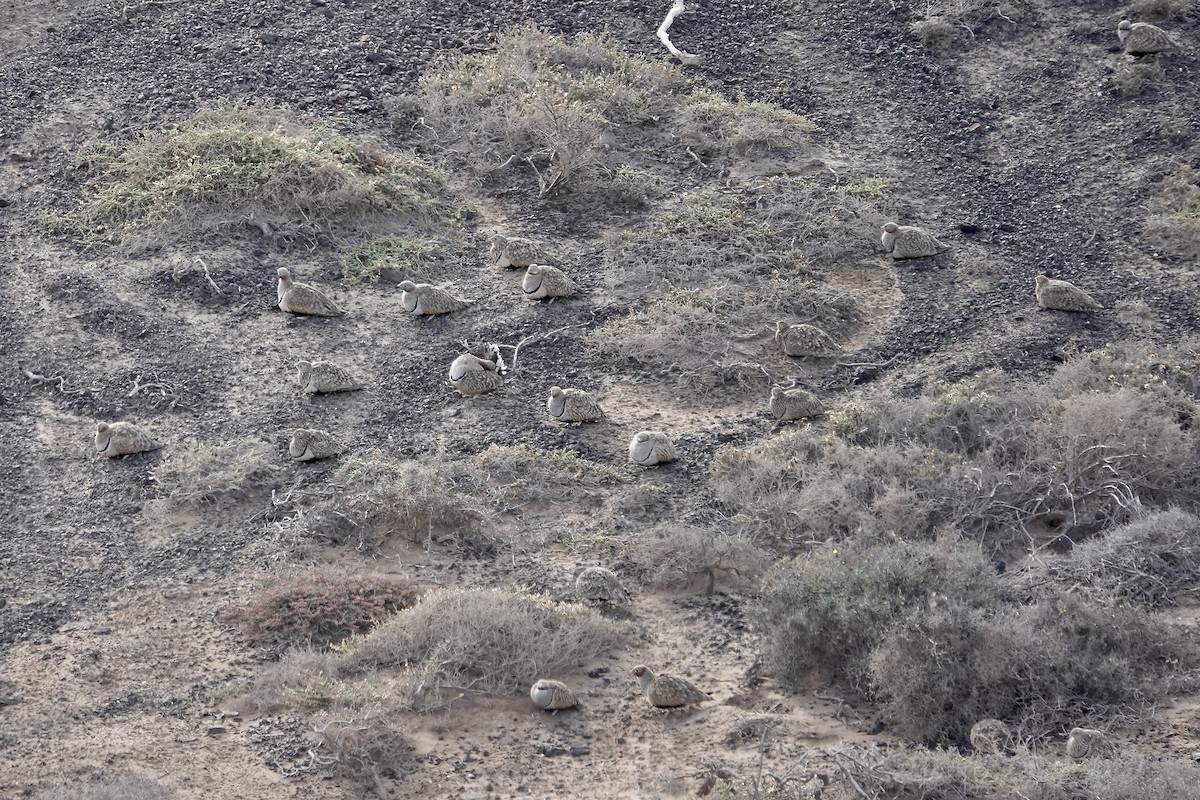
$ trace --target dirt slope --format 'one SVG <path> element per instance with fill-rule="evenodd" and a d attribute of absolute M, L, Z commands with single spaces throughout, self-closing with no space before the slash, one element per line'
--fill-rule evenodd
<path fill-rule="evenodd" d="M 757 394 L 722 394 L 709 408 L 610 363 L 578 363 L 582 330 L 529 345 L 519 381 L 488 405 L 459 402 L 441 385 L 462 338 L 511 340 L 591 318 L 583 303 L 512 307 L 498 292 L 503 280 L 479 260 L 458 265 L 480 307 L 463 318 L 424 322 L 398 318 L 394 288 L 384 284 L 333 289 L 355 312 L 343 320 L 290 319 L 274 308 L 273 275 L 279 265 L 321 285 L 337 287 L 337 262 L 327 253 L 173 240 L 139 254 L 80 252 L 37 233 L 41 213 L 66 208 L 81 195 L 72 155 L 98 136 L 123 138 L 212 98 L 269 99 L 336 120 L 343 129 L 395 141 L 382 100 L 410 89 L 439 49 L 485 50 L 498 29 L 529 19 L 557 32 L 609 32 L 635 53 L 664 58 L 654 34 L 667 3 L 353 0 L 111 3 L 25 2 L 0 14 L 0 352 L 0 648 L 0 720 L 0 795 L 13 796 L 132 770 L 189 797 L 356 797 L 359 786 L 306 771 L 306 723 L 298 718 L 257 719 L 209 696 L 258 665 L 212 615 L 273 576 L 316 562 L 363 566 L 359 553 L 292 547 L 262 505 L 233 514 L 163 512 L 149 475 L 160 455 L 100 463 L 91 456 L 89 436 L 97 419 L 148 418 L 176 444 L 250 437 L 278 455 L 277 488 L 320 486 L 334 464 L 298 470 L 286 462 L 286 432 L 300 425 L 339 429 L 352 448 L 380 447 L 396 455 L 477 453 L 489 444 L 573 445 L 586 457 L 621 467 L 623 443 L 639 428 L 668 422 L 681 434 L 682 464 L 653 477 L 669 489 L 645 519 L 719 520 L 705 483 L 707 463 L 718 444 L 769 435 Z M 1177 164 L 1200 161 L 1199 17 L 1170 22 L 1189 48 L 1143 93 L 1123 97 L 1119 85 L 1132 67 L 1120 57 L 1113 29 L 1128 7 L 1117 3 L 1021 2 L 929 49 L 908 30 L 927 4 L 868 0 L 792 4 L 730 1 L 701 4 L 671 28 L 677 44 L 708 59 L 692 71 L 728 95 L 780 103 L 818 122 L 823 170 L 864 172 L 890 181 L 889 211 L 936 231 L 955 248 L 926 267 L 894 265 L 867 251 L 828 276 L 843 291 L 857 291 L 868 317 L 851 362 L 818 371 L 815 379 L 833 393 L 875 380 L 905 391 L 931 376 L 960 377 L 986 366 L 1045 372 L 1070 340 L 1092 347 L 1144 329 L 1163 342 L 1191 336 L 1200 324 L 1196 264 L 1150 249 L 1141 236 L 1154 186 Z M 550 718 L 519 698 L 484 697 L 414 723 L 419 759 L 409 774 L 384 777 L 376 789 L 390 797 L 676 797 L 695 792 L 711 768 L 745 776 L 758 767 L 758 750 L 728 733 L 751 716 L 768 714 L 781 726 L 767 750 L 767 768 L 783 775 L 805 753 L 840 742 L 867 742 L 872 720 L 815 697 L 746 686 L 757 640 L 743 619 L 750 588 L 733 583 L 717 595 L 646 592 L 637 602 L 631 648 L 581 670 L 585 709 Z M 526 584 L 565 595 L 570 565 L 528 547 L 490 562 L 396 545 L 369 565 L 432 585 Z M 482 232 L 504 222 L 534 224 L 563 242 L 579 266 L 595 260 L 602 231 L 596 220 L 479 199 Z M 687 673 L 717 700 L 689 717 L 647 714 L 628 673 L 640 661 Z M 607 430 L 562 431 L 542 419 L 546 385 L 591 379 L 615 411 Z M 340 358 L 371 379 L 369 392 L 309 400 L 290 389 L 290 367 L 300 355 Z M 1031 280 L 1039 271 L 1086 285 L 1109 309 L 1078 318 L 1036 312 Z M 195 267 L 197 255 L 213 266 L 218 296 Z M 177 402 L 136 388 L 159 383 Z M 629 519 L 591 523 L 610 529 L 642 522 Z"/>

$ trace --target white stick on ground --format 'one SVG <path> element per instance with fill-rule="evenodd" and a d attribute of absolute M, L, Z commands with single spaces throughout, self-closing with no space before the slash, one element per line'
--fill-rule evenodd
<path fill-rule="evenodd" d="M 702 56 L 688 53 L 680 50 L 672 44 L 667 32 L 676 17 L 683 13 L 686 9 L 683 0 L 673 0 L 672 6 L 657 31 L 657 35 L 671 54 L 679 59 L 683 65 L 695 65 L 702 61 Z"/>

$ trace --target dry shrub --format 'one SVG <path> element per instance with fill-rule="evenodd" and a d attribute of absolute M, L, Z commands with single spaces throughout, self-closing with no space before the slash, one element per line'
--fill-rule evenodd
<path fill-rule="evenodd" d="M 1018 381 L 1000 372 L 986 372 L 960 384 L 930 383 L 919 398 L 880 396 L 830 413 L 824 431 L 801 428 L 749 446 L 721 448 L 711 464 L 712 485 L 718 498 L 730 508 L 742 529 L 797 541 L 893 531 L 921 535 L 950 526 L 981 542 L 990 553 L 1027 545 L 1030 524 L 1053 517 L 1065 522 L 1062 533 L 1072 540 L 1139 518 L 1145 508 L 1195 508 L 1200 477 L 1200 439 L 1193 425 L 1197 357 L 1190 347 L 1150 354 L 1136 347 L 1114 347 L 1095 354 L 1076 354 L 1046 382 Z"/>
<path fill-rule="evenodd" d="M 1064 593 L 1052 593 L 1031 606 L 1011 606 L 995 614 L 951 592 L 945 600 L 926 612 L 908 618 L 879 643 L 870 660 L 871 677 L 899 733 L 925 743 L 954 744 L 964 741 L 971 726 L 980 719 L 991 717 L 1007 720 L 1027 739 L 1079 726 L 1133 724 L 1152 705 L 1197 685 L 1196 650 L 1182 630 L 1134 608 L 1101 608 Z"/>
<path fill-rule="evenodd" d="M 733 522 L 738 530 L 797 547 L 856 536 L 928 537 L 939 520 L 937 493 L 942 490 L 951 458 L 931 448 L 889 445 L 862 447 L 835 440 L 826 441 L 818 431 L 798 427 L 746 447 L 719 448 L 710 465 L 710 480 L 718 499 L 735 511 Z"/>
<path fill-rule="evenodd" d="M 994 568 L 973 548 L 948 542 L 851 545 L 827 548 L 781 563 L 766 576 L 755 613 L 760 629 L 766 633 L 765 649 L 783 681 L 796 687 L 812 672 L 844 679 L 855 690 L 870 697 L 877 690 L 870 659 L 873 651 L 892 631 L 913 616 L 924 614 L 948 597 L 969 608 L 993 608 L 1003 595 Z"/>
<path fill-rule="evenodd" d="M 202 105 L 190 118 L 145 133 L 118 152 L 100 149 L 84 155 L 79 164 L 97 176 L 95 192 L 74 211 L 48 221 L 54 229 L 94 242 L 135 242 L 149 235 L 191 230 L 254 231 L 272 239 L 313 241 L 342 232 L 354 232 L 379 220 L 407 218 L 424 225 L 455 221 L 459 212 L 443 190 L 444 177 L 414 155 L 389 152 L 376 143 L 349 138 L 282 108 L 229 102 Z"/>
<path fill-rule="evenodd" d="M 177 448 L 170 451 L 152 470 L 151 479 L 157 484 L 159 492 L 179 504 L 197 506 L 234 504 L 267 492 L 271 488 L 279 468 L 272 463 L 274 450 L 270 443 L 250 438 L 242 438 L 216 444 L 200 443 L 187 449 Z"/>
<path fill-rule="evenodd" d="M 868 177 L 857 180 L 820 177 L 805 177 L 782 175 L 762 179 L 748 188 L 754 204 L 746 209 L 751 218 L 788 237 L 788 241 L 800 250 L 807 261 L 820 266 L 832 265 L 844 260 L 860 258 L 862 253 L 875 251 L 879 245 L 879 228 L 887 221 L 883 203 L 887 197 L 887 183 L 881 179 Z"/>
<path fill-rule="evenodd" d="M 484 476 L 502 504 L 553 503 L 564 500 L 590 500 L 597 503 L 607 499 L 613 488 L 632 481 L 628 473 L 586 458 L 567 448 L 548 450 L 525 445 L 502 446 L 492 445 L 470 459 L 470 467 Z"/>
<path fill-rule="evenodd" d="M 394 770 L 410 759 L 415 749 L 414 743 L 408 733 L 407 708 L 402 704 L 381 701 L 361 708 L 330 712 L 314 721 L 313 730 L 318 743 L 311 753 L 316 765 L 334 769 L 351 777 L 362 778 L 372 777 L 384 770 Z"/>
<path fill-rule="evenodd" d="M 425 127 L 436 135 L 438 144 L 463 159 L 478 175 L 499 175 L 510 166 L 531 172 L 537 180 L 539 196 L 600 187 L 625 159 L 623 143 L 634 141 L 621 127 L 638 129 L 667 111 L 688 82 L 677 69 L 624 54 L 614 41 L 584 33 L 571 39 L 541 31 L 532 24 L 507 30 L 498 37 L 495 54 L 458 55 L 427 71 L 421 79 L 420 101 L 425 113 Z"/>
<path fill-rule="evenodd" d="M 353 541 L 361 548 L 376 549 L 390 537 L 398 536 L 410 542 L 452 541 L 470 549 L 485 550 L 490 546 L 482 525 L 494 512 L 495 502 L 463 462 L 450 462 L 437 455 L 425 461 L 388 459 L 377 449 L 346 458 L 333 477 L 332 499 L 302 515 L 301 526 L 308 534 L 338 543 Z"/>
<path fill-rule="evenodd" d="M 1164 178 L 1151 204 L 1151 214 L 1146 223 L 1143 235 L 1151 246 L 1161 248 L 1182 259 L 1194 259 L 1200 256 L 1200 170 L 1185 164 L 1181 164 Z"/>
<path fill-rule="evenodd" d="M 239 706 L 253 713 L 272 713 L 285 709 L 315 710 L 333 706 L 343 693 L 341 683 L 338 679 L 341 662 L 340 656 L 327 650 L 301 645 L 290 648 L 276 661 L 265 664 L 250 679 L 239 697 Z"/>
<path fill-rule="evenodd" d="M 912 23 L 911 28 L 912 33 L 927 47 L 934 47 L 949 43 L 954 38 L 955 30 L 954 26 L 943 17 L 931 17 Z"/>
<path fill-rule="evenodd" d="M 511 170 L 518 170 L 534 180 L 539 198 L 568 193 L 613 198 L 612 177 L 621 178 L 623 165 L 636 164 L 648 168 L 662 164 L 664 151 L 675 162 L 692 164 L 696 150 L 726 159 L 757 153 L 779 153 L 795 149 L 816 127 L 801 116 L 766 103 L 730 101 L 706 90 L 691 91 L 690 81 L 675 67 L 625 54 L 615 40 L 584 33 L 569 40 L 526 24 L 500 34 L 494 54 L 456 55 L 427 71 L 421 80 L 419 102 L 424 111 L 424 124 L 415 121 L 411 100 L 395 100 L 395 125 L 435 137 L 438 146 L 483 177 L 502 179 L 505 192 L 512 190 Z M 640 204 L 657 191 L 642 181 L 628 197 L 629 204 Z"/>
<path fill-rule="evenodd" d="M 840 768 L 834 779 L 847 796 L 888 798 L 892 800 L 1063 800 L 1067 798 L 1088 798 L 1092 800 L 1153 800 L 1191 796 L 1200 774 L 1200 767 L 1193 763 L 1176 759 L 1117 754 L 1114 758 L 1080 763 L 1049 756 L 1026 752 L 1010 757 L 980 757 L 974 754 L 964 756 L 953 750 L 916 748 L 895 749 L 857 748 L 835 752 L 834 759 Z"/>
<path fill-rule="evenodd" d="M 689 94 L 680 106 L 676 117 L 681 139 L 701 155 L 721 154 L 727 156 L 741 156 L 758 152 L 790 151 L 805 142 L 816 127 L 812 122 L 799 115 L 769 103 L 740 101 L 732 102 L 713 92 L 705 90 L 696 90 Z"/>
<path fill-rule="evenodd" d="M 421 594 L 409 580 L 396 576 L 374 575 L 355 575 L 343 576 L 315 573 L 285 580 L 262 589 L 244 606 L 226 609 L 218 615 L 219 621 L 239 625 L 248 642 L 256 646 L 267 646 L 280 651 L 297 646 L 326 647 L 366 631 L 379 622 L 414 604 Z"/>
<path fill-rule="evenodd" d="M 1146 15 L 1167 18 L 1182 18 L 1187 16 L 1195 6 L 1194 0 L 1133 0 L 1130 6 L 1130 12 L 1134 15 L 1141 16 Z"/>
<path fill-rule="evenodd" d="M 1069 557 L 1051 562 L 1046 566 L 1050 575 L 1061 585 L 1077 587 L 1097 602 L 1108 603 L 1118 600 L 1152 609 L 1177 605 L 1179 601 L 1195 598 L 1200 590 L 1200 518 L 1190 513 L 1175 509 L 1148 515 L 1144 518 L 1107 531 L 1102 537 L 1092 539 L 1075 547 Z"/>
<path fill-rule="evenodd" d="M 354 670 L 429 665 L 440 683 L 511 694 L 526 691 L 532 679 L 575 668 L 620 642 L 617 628 L 588 607 L 559 603 L 520 590 L 472 589 L 442 591 L 427 596 L 422 602 L 346 645 L 347 668 Z"/>
<path fill-rule="evenodd" d="M 646 583 L 657 588 L 689 588 L 700 577 L 706 578 L 706 593 L 711 594 L 718 579 L 733 575 L 744 581 L 754 580 L 768 564 L 769 555 L 744 536 L 674 524 L 665 524 L 638 534 L 626 547 L 626 556 L 645 576 Z"/>
<path fill-rule="evenodd" d="M 1123 98 L 1133 98 L 1150 91 L 1161 91 L 1166 77 L 1163 67 L 1156 63 L 1120 64 L 1112 78 L 1114 88 L 1119 96 Z"/>
<path fill-rule="evenodd" d="M 170 800 L 178 796 L 176 791 L 163 786 L 150 779 L 141 777 L 131 772 L 125 772 L 110 778 L 105 778 L 86 786 L 81 786 L 77 783 L 44 791 L 36 795 L 36 800 Z"/>

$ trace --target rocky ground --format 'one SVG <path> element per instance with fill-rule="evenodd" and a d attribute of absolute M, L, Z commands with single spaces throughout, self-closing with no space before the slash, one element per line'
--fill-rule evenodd
<path fill-rule="evenodd" d="M 263 505 L 229 514 L 164 509 L 149 478 L 158 455 L 99 463 L 88 440 L 97 419 L 149 418 L 176 443 L 257 437 L 285 462 L 286 432 L 300 423 L 340 428 L 354 448 L 378 446 L 395 455 L 476 453 L 490 444 L 572 445 L 585 456 L 621 467 L 623 442 L 640 427 L 668 424 L 682 436 L 683 464 L 659 477 L 671 497 L 654 514 L 711 522 L 719 513 L 706 498 L 706 465 L 718 444 L 770 435 L 759 394 L 732 392 L 701 402 L 623 373 L 618 363 L 576 363 L 581 340 L 575 333 L 529 345 L 521 381 L 490 405 L 463 404 L 442 387 L 443 369 L 462 338 L 510 340 L 575 322 L 586 312 L 578 305 L 509 308 L 497 299 L 467 322 L 398 320 L 394 288 L 383 283 L 335 291 L 354 312 L 344 320 L 295 320 L 273 307 L 276 266 L 333 287 L 338 264 L 327 252 L 280 251 L 252 242 L 167 241 L 138 253 L 83 251 L 40 234 L 41 214 L 70 207 L 83 191 L 73 157 L 95 139 L 126 140 L 144 127 L 188 114 L 205 98 L 271 100 L 395 143 L 384 99 L 408 91 L 441 50 L 486 51 L 499 29 L 528 20 L 562 33 L 606 32 L 636 54 L 667 60 L 654 34 L 668 4 L 596 2 L 274 0 L 138 3 L 41 0 L 0 9 L 0 342 L 8 367 L 0 372 L 0 776 L 0 795 L 18 796 L 131 770 L 189 797 L 350 797 L 361 787 L 306 770 L 307 726 L 301 717 L 257 717 L 212 696 L 258 664 L 213 614 L 271 578 L 310 563 L 361 569 L 364 557 L 346 549 L 296 548 Z M 688 71 L 729 96 L 778 103 L 818 123 L 819 170 L 865 172 L 890 180 L 889 210 L 938 232 L 955 249 L 924 266 L 893 265 L 872 251 L 847 261 L 828 277 L 867 313 L 854 357 L 818 371 L 814 379 L 834 402 L 868 383 L 908 392 L 933 375 L 953 379 L 995 364 L 1011 371 L 1046 372 L 1068 344 L 1089 347 L 1135 334 L 1167 343 L 1191 336 L 1200 322 L 1195 261 L 1149 245 L 1142 234 L 1156 185 L 1175 165 L 1199 160 L 1198 12 L 1166 22 L 1190 48 L 1139 93 L 1127 89 L 1134 65 L 1121 55 L 1113 28 L 1131 9 L 1122 3 L 978 2 L 945 43 L 926 46 L 909 30 L 927 4 L 881 0 L 809 3 L 728 1 L 699 3 L 670 30 L 677 45 L 706 59 Z M 746 683 L 757 641 L 743 616 L 751 588 L 734 581 L 709 598 L 698 592 L 645 592 L 636 604 L 634 645 L 586 668 L 585 710 L 549 718 L 520 698 L 485 697 L 414 722 L 418 758 L 409 774 L 385 776 L 375 788 L 388 797 L 670 797 L 694 792 L 715 769 L 751 774 L 760 755 L 735 732 L 751 715 L 773 714 L 781 727 L 765 752 L 769 770 L 782 775 L 820 747 L 873 742 L 871 712 L 839 705 L 836 687 L 801 696 Z M 562 593 L 566 586 L 534 547 L 491 562 L 395 545 L 369 565 L 432 585 L 531 583 Z M 601 247 L 598 221 L 477 197 L 482 232 L 507 224 L 536 225 L 587 261 Z M 719 701 L 692 716 L 646 714 L 627 672 L 639 662 L 664 664 L 704 685 Z M 614 413 L 611 429 L 564 432 L 542 421 L 543 383 L 591 378 Z M 309 401 L 287 388 L 291 363 L 302 353 L 340 356 L 373 378 L 372 391 Z M 1085 285 L 1107 308 L 1089 317 L 1039 313 L 1032 301 L 1032 277 L 1041 272 Z M 281 466 L 275 486 L 318 485 L 335 468 Z M 485 296 L 497 278 L 474 265 L 469 288 Z M 214 267 L 218 296 L 192 266 L 198 254 Z M 1162 750 L 1188 750 L 1178 736 Z M 136 387 L 159 383 L 169 397 Z"/>

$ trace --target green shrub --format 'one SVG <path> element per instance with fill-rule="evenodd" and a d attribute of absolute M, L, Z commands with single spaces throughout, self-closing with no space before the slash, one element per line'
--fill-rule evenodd
<path fill-rule="evenodd" d="M 257 646 L 268 646 L 280 651 L 297 646 L 327 647 L 366 631 L 379 622 L 414 604 L 420 593 L 407 579 L 393 576 L 373 575 L 337 576 L 317 573 L 282 581 L 257 592 L 246 605 L 224 611 L 218 619 L 239 626 L 248 642 Z"/>
<path fill-rule="evenodd" d="M 91 242 L 121 243 L 180 229 L 253 230 L 273 239 L 315 239 L 327 235 L 357 230 L 372 220 L 407 217 L 429 223 L 456 221 L 459 211 L 443 192 L 444 177 L 415 156 L 390 152 L 371 142 L 351 139 L 283 108 L 235 103 L 203 104 L 192 117 L 144 133 L 121 150 L 99 149 L 83 155 L 78 165 L 96 176 L 94 192 L 75 210 L 47 221 L 50 228 Z"/>

